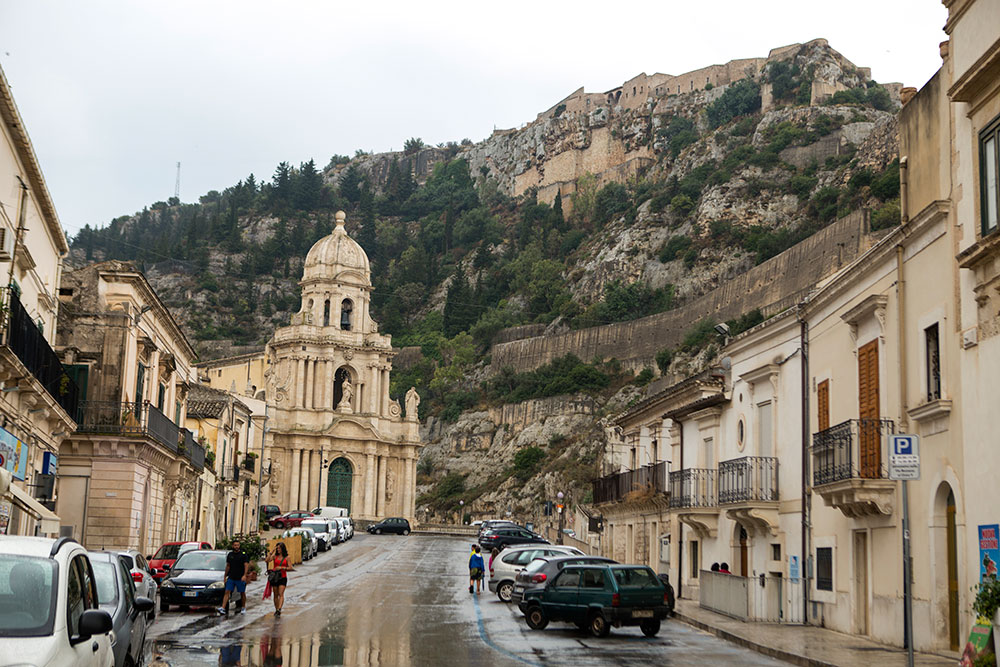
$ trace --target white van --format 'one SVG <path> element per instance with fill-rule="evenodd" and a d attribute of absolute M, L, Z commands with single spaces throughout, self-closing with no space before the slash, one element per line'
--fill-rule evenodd
<path fill-rule="evenodd" d="M 345 508 L 326 506 L 320 506 L 311 510 L 311 514 L 327 519 L 345 517 L 349 516 L 349 511 Z"/>

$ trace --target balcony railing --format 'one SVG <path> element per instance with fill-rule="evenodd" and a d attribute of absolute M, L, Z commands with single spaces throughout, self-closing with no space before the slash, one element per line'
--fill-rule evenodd
<path fill-rule="evenodd" d="M 82 401 L 75 413 L 78 426 L 77 433 L 150 437 L 169 450 L 183 455 L 198 470 L 203 470 L 205 461 L 205 449 L 195 439 L 192 433 L 187 429 L 181 429 L 155 407 L 147 403 L 99 401 Z"/>
<path fill-rule="evenodd" d="M 177 452 L 180 439 L 180 428 L 158 409 L 152 405 L 148 405 L 147 418 L 148 433 L 161 444 L 172 451 Z"/>
<path fill-rule="evenodd" d="M 846 421 L 814 434 L 812 447 L 813 461 L 813 480 L 815 487 L 851 479 L 884 479 L 887 475 L 888 436 L 895 432 L 894 421 L 887 419 L 858 419 Z"/>
<path fill-rule="evenodd" d="M 3 319 L 3 342 L 24 365 L 28 370 L 71 417 L 76 414 L 79 402 L 79 390 L 76 384 L 65 371 L 61 362 L 14 292 L 9 288 L 2 288 L 4 304 L 8 307 Z"/>
<path fill-rule="evenodd" d="M 637 469 L 606 476 L 593 481 L 594 503 L 614 502 L 627 499 L 628 494 L 647 492 L 665 494 L 669 491 L 668 474 L 668 462 L 660 462 Z"/>
<path fill-rule="evenodd" d="M 670 495 L 670 508 L 708 508 L 717 507 L 716 469 L 709 469 L 693 468 L 671 472 L 669 477 Z"/>
<path fill-rule="evenodd" d="M 185 428 L 181 428 L 179 438 L 179 449 L 183 454 L 191 463 L 194 468 L 200 471 L 204 469 L 205 455 L 205 450 L 195 439 L 191 431 Z"/>
<path fill-rule="evenodd" d="M 221 478 L 223 482 L 237 482 L 239 479 L 241 466 L 237 465 L 225 465 L 221 471 Z"/>
<path fill-rule="evenodd" d="M 721 462 L 719 466 L 719 503 L 724 505 L 757 501 L 778 501 L 778 459 L 771 457 L 748 457 Z"/>
<path fill-rule="evenodd" d="M 243 469 L 251 473 L 255 471 L 255 458 L 251 457 L 244 457 L 242 464 Z"/>

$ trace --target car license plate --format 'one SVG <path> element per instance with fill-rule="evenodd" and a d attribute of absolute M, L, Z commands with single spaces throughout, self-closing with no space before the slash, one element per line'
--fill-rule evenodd
<path fill-rule="evenodd" d="M 198 593 L 197 591 L 185 591 L 187 592 L 183 592 L 183 596 L 185 597 L 194 598 L 192 597 L 197 597 Z"/>
<path fill-rule="evenodd" d="M 655 615 L 653 610 L 633 610 L 632 615 L 633 618 L 651 618 Z"/>

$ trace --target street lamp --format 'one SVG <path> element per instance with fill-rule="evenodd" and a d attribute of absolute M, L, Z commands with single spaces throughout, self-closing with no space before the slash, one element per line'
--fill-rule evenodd
<path fill-rule="evenodd" d="M 464 500 L 460 500 L 459 526 L 460 525 L 464 525 Z"/>
<path fill-rule="evenodd" d="M 564 495 L 561 491 L 557 493 L 557 510 L 559 515 L 557 539 L 557 544 L 562 545 L 563 543 L 564 509 L 563 501 Z"/>

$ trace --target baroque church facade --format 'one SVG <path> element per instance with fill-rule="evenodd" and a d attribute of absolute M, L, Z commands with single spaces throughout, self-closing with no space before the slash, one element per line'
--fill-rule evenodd
<path fill-rule="evenodd" d="M 344 229 L 345 213 L 337 212 L 334 232 L 316 242 L 306 257 L 301 280 L 301 310 L 292 316 L 290 325 L 276 330 L 262 353 L 198 364 L 202 377 L 216 387 L 241 392 L 245 381 L 246 391 L 265 398 L 268 411 L 260 504 L 277 504 L 283 512 L 325 506 L 347 507 L 355 519 L 376 520 L 393 515 L 415 520 L 416 465 L 421 446 L 418 417 L 419 394 L 412 387 L 404 398 L 405 408 L 389 396 L 393 352 L 390 336 L 381 334 L 369 311 L 372 286 L 368 256 Z"/>

